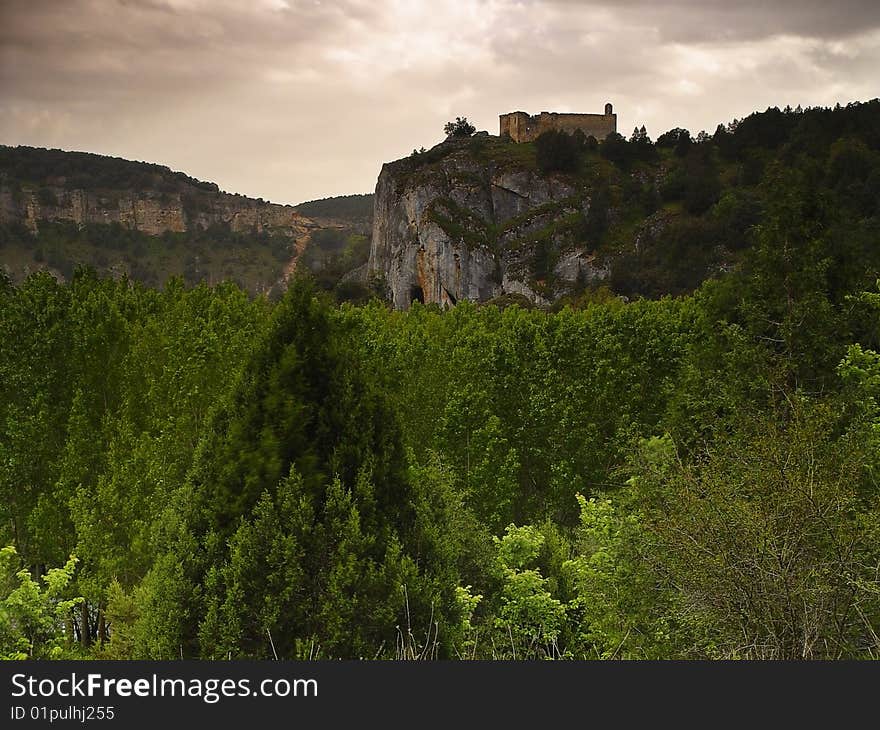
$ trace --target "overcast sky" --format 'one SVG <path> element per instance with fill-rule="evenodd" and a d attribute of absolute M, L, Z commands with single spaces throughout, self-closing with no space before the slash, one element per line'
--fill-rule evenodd
<path fill-rule="evenodd" d="M 622 134 L 643 123 L 652 137 L 678 125 L 696 132 L 773 105 L 830 105 L 880 96 L 880 0 L 554 0 L 415 0 L 319 2 L 315 0 L 0 0 L 0 142 L 88 151 L 161 163 L 242 194 L 289 203 L 333 195 L 372 191 L 381 163 L 440 142 L 445 121 L 465 115 L 479 128 L 498 134 L 498 114 L 514 110 L 600 112 L 607 100 L 613 102 Z"/>

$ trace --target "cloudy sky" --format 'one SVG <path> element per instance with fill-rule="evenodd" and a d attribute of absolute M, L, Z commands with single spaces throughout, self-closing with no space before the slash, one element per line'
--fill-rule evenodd
<path fill-rule="evenodd" d="M 498 114 L 514 110 L 600 112 L 606 100 L 613 102 L 623 134 L 644 123 L 653 138 L 675 125 L 698 131 L 772 105 L 830 105 L 880 96 L 880 0 L 495 0 L 342 0 L 0 0 L 0 142 L 81 150 L 162 163 L 242 194 L 290 203 L 332 195 L 372 191 L 381 163 L 439 142 L 445 121 L 463 114 L 480 128 L 498 134 Z"/>

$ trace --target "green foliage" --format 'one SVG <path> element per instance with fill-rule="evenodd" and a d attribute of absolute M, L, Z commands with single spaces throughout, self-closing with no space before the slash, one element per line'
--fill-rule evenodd
<path fill-rule="evenodd" d="M 447 136 L 456 137 L 468 137 L 474 134 L 476 127 L 468 122 L 467 117 L 456 117 L 455 121 L 449 121 L 444 126 L 444 132 Z"/>
<path fill-rule="evenodd" d="M 123 272 L 131 279 L 153 287 L 163 286 L 173 277 L 182 275 L 190 287 L 204 281 L 235 280 L 253 292 L 264 289 L 280 278 L 283 267 L 291 258 L 293 241 L 287 234 L 271 231 L 235 231 L 227 224 L 217 224 L 203 230 L 197 227 L 181 233 L 167 231 L 160 236 L 154 236 L 116 222 L 108 224 L 92 223 L 80 226 L 67 222 L 41 221 L 37 236 L 20 227 L 0 233 L 0 240 L 8 240 L 8 254 L 4 257 L 10 265 L 14 280 L 19 282 L 32 270 L 43 268 L 34 264 L 44 264 L 70 281 L 78 266 L 92 267 L 102 275 L 118 276 Z"/>
<path fill-rule="evenodd" d="M 869 323 L 877 295 L 823 299 L 829 267 L 789 256 L 764 229 L 743 271 L 689 299 L 622 303 L 613 296 L 585 297 L 581 308 L 547 312 L 460 305 L 448 312 L 421 307 L 400 314 L 380 305 L 332 310 L 306 282 L 297 282 L 279 303 L 253 302 L 234 287 L 184 289 L 178 281 L 161 293 L 81 274 L 66 288 L 43 276 L 1 291 L 8 337 L 4 342 L 6 532 L 29 564 L 56 563 L 75 548 L 80 570 L 51 595 L 25 572 L 9 584 L 21 615 L 34 616 L 25 653 L 72 652 L 73 636 L 91 656 L 110 658 L 243 657 L 422 657 L 613 658 L 737 656 L 859 656 L 873 651 L 869 629 L 876 619 L 873 543 L 878 523 L 873 498 L 879 369 L 871 338 L 844 347 L 846 311 Z M 814 221 L 783 199 L 772 211 L 775 235 L 794 247 Z M 791 390 L 820 377 L 837 401 Z M 781 549 L 793 557 L 782 588 L 771 569 Z M 760 591 L 761 603 L 742 604 L 745 585 Z M 22 652 L 22 636 L 9 629 L 9 653 Z M 864 277 L 835 275 L 845 292 Z M 39 460 L 31 449 L 35 432 L 47 446 Z M 26 352 L 42 370 L 16 367 Z M 772 284 L 788 278 L 785 300 Z"/>
<path fill-rule="evenodd" d="M 544 536 L 533 526 L 518 527 L 509 525 L 503 538 L 496 538 L 498 549 L 498 559 L 503 575 L 498 616 L 495 620 L 495 627 L 508 634 L 513 659 L 553 658 L 559 655 L 557 642 L 565 620 L 565 608 L 560 601 L 552 596 L 548 589 L 548 582 L 537 568 L 529 568 L 543 547 Z"/>
<path fill-rule="evenodd" d="M 372 223 L 373 207 L 373 194 L 360 194 L 354 195 L 337 196 L 304 202 L 295 206 L 296 210 L 307 217 L 318 219 L 324 218 L 346 222 L 358 227 L 369 229 Z"/>
<path fill-rule="evenodd" d="M 877 503 L 863 489 L 866 443 L 858 427 L 837 439 L 829 434 L 836 415 L 825 408 L 794 402 L 791 415 L 775 414 L 744 425 L 728 441 L 717 444 L 705 457 L 686 464 L 667 461 L 643 461 L 637 469 L 636 491 L 644 508 L 645 552 L 656 575 L 671 592 L 670 613 L 680 625 L 679 650 L 686 656 L 799 659 L 850 656 L 855 654 L 877 616 L 877 597 L 872 588 L 879 556 L 873 536 L 878 524 Z"/>
<path fill-rule="evenodd" d="M 13 546 L 8 546 L 0 550 L 0 565 L 3 571 L 0 577 L 0 659 L 52 659 L 71 658 L 70 618 L 74 608 L 83 601 L 82 597 L 71 597 L 69 586 L 72 580 L 77 561 L 72 555 L 62 567 L 50 569 L 36 581 L 29 570 L 21 568 L 17 552 Z"/>
<path fill-rule="evenodd" d="M 690 149 L 693 142 L 690 132 L 686 129 L 679 128 L 675 128 L 662 134 L 657 140 L 656 145 L 661 148 L 669 148 L 673 149 L 676 155 L 680 157 L 685 155 Z"/>
<path fill-rule="evenodd" d="M 583 142 L 571 134 L 556 130 L 551 130 L 543 133 L 535 140 L 536 158 L 538 168 L 542 173 L 559 172 L 572 172 L 576 170 L 580 161 L 580 155 L 584 148 Z"/>
<path fill-rule="evenodd" d="M 587 149 L 567 179 L 578 192 L 511 221 L 511 230 L 465 214 L 451 199 L 434 210 L 453 229 L 490 248 L 523 230 L 546 243 L 536 267 L 549 276 L 562 240 L 594 241 L 629 263 L 604 289 L 582 289 L 552 312 L 503 303 L 393 311 L 380 302 L 335 307 L 321 290 L 341 285 L 296 280 L 278 299 L 252 298 L 234 284 L 188 287 L 174 278 L 160 291 L 75 270 L 66 285 L 39 273 L 16 284 L 0 276 L 0 536 L 5 570 L 0 580 L 0 651 L 4 656 L 128 658 L 864 658 L 880 656 L 879 545 L 880 345 L 876 200 L 871 197 L 877 171 L 876 104 L 838 110 L 772 111 L 685 143 L 682 132 L 651 145 L 640 129 L 631 141 L 611 140 L 604 159 Z M 434 157 L 465 148 L 498 166 L 535 164 L 536 147 L 483 139 L 450 143 L 401 163 L 430 175 Z M 315 269 L 363 252 L 367 239 L 347 232 L 316 235 Z M 658 191 L 667 198 L 646 226 L 640 219 Z M 19 247 L 18 232 L 3 228 L 4 246 Z"/>
<path fill-rule="evenodd" d="M 305 250 L 297 260 L 298 271 L 309 271 L 315 284 L 321 289 L 333 293 L 337 302 L 354 301 L 360 303 L 367 301 L 372 297 L 372 293 L 365 284 L 348 276 L 355 270 L 365 268 L 369 256 L 370 242 L 368 236 L 353 232 L 349 229 L 329 228 L 318 230 L 312 233 Z"/>
<path fill-rule="evenodd" d="M 44 206 L 56 206 L 58 203 L 57 197 L 52 189 L 47 187 L 40 187 L 37 192 L 37 199 L 40 204 Z"/>
<path fill-rule="evenodd" d="M 651 231 L 646 232 L 638 249 L 623 253 L 611 273 L 610 283 L 614 291 L 629 297 L 643 296 L 660 297 L 666 294 L 681 295 L 691 291 L 716 271 L 721 264 L 719 249 L 709 244 L 716 229 L 711 221 L 682 217 L 671 218 L 655 232 Z M 687 266 L 682 266 L 681 261 L 687 261 Z"/>
<path fill-rule="evenodd" d="M 575 540 L 576 556 L 563 565 L 574 585 L 574 595 L 568 611 L 576 622 L 570 648 L 572 655 L 581 658 L 659 658 L 669 655 L 669 619 L 663 615 L 664 596 L 658 592 L 640 552 L 644 540 L 638 514 L 622 499 L 619 504 L 606 497 L 596 497 L 589 499 L 577 494 L 580 511 L 580 521 Z M 651 439 L 648 443 L 662 448 L 666 442 Z"/>
<path fill-rule="evenodd" d="M 88 153 L 36 148 L 21 146 L 13 147 L 0 145 L 0 167 L 14 179 L 37 184 L 50 184 L 59 178 L 64 178 L 65 184 L 72 188 L 141 189 L 152 189 L 164 191 L 176 190 L 184 186 L 190 186 L 208 192 L 218 192 L 216 184 L 201 181 L 163 166 Z"/>
<path fill-rule="evenodd" d="M 205 656 L 292 656 L 315 637 L 326 656 L 357 656 L 374 653 L 384 640 L 390 646 L 407 610 L 413 622 L 427 620 L 433 602 L 439 617 L 453 604 L 453 586 L 434 588 L 428 571 L 434 566 L 417 567 L 416 560 L 425 540 L 418 528 L 396 422 L 379 395 L 364 381 L 342 330 L 307 283 L 298 280 L 274 310 L 272 320 L 233 393 L 219 405 L 196 451 L 186 484 L 175 499 L 184 505 L 183 519 L 168 545 L 167 562 L 183 554 L 180 575 L 156 578 L 180 585 L 193 622 L 162 626 L 163 644 Z"/>

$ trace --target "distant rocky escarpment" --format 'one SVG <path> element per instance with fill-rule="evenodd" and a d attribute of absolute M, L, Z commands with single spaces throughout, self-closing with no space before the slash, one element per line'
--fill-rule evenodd
<path fill-rule="evenodd" d="M 179 233 L 225 224 L 234 232 L 253 231 L 276 231 L 295 238 L 301 236 L 312 223 L 291 206 L 274 204 L 220 191 L 216 184 L 204 182 L 159 165 L 131 161 L 85 153 L 24 147 L 0 147 L 0 223 L 21 223 L 34 234 L 39 233 L 41 222 L 69 222 L 79 225 L 116 223 L 150 235 L 159 235 L 167 231 Z"/>
<path fill-rule="evenodd" d="M 0 185 L 0 223 L 22 223 L 32 234 L 38 234 L 43 222 L 68 222 L 80 225 L 117 223 L 150 235 L 158 235 L 167 232 L 181 233 L 197 229 L 204 230 L 216 225 L 226 225 L 234 232 L 278 232 L 293 238 L 303 235 L 313 224 L 290 206 L 267 203 L 238 195 L 194 189 L 170 191 L 93 189 L 68 188 L 63 177 L 49 185 L 33 186 L 4 179 Z"/>
<path fill-rule="evenodd" d="M 0 147 L 0 262 L 10 277 L 17 281 L 33 271 L 47 268 L 65 279 L 77 264 L 85 264 L 114 275 L 124 274 L 152 285 L 160 285 L 170 276 L 181 275 L 191 283 L 232 280 L 256 293 L 282 284 L 292 271 L 314 232 L 323 226 L 290 207 L 221 191 L 216 184 L 204 182 L 162 166 L 84 153 L 24 147 Z"/>

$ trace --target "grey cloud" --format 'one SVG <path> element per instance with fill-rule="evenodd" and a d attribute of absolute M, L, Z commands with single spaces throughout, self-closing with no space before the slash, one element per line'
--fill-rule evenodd
<path fill-rule="evenodd" d="M 9 3 L 3 7 L 0 26 L 1 82 L 6 92 L 29 86 L 33 78 L 50 86 L 52 93 L 61 93 L 72 80 L 93 81 L 91 88 L 104 92 L 112 79 L 154 80 L 170 88 L 179 82 L 191 87 L 202 87 L 231 80 L 252 78 L 252 70 L 282 56 L 286 63 L 310 63 L 327 44 L 343 44 L 346 22 L 363 23 L 371 16 L 361 3 L 295 3 L 291 8 L 276 10 L 248 3 L 216 1 L 188 8 L 152 0 L 128 0 L 118 1 L 74 0 L 62 3 L 48 1 Z M 77 93 L 89 93 L 89 83 L 80 84 Z"/>
<path fill-rule="evenodd" d="M 552 4 L 562 7 L 593 7 L 608 10 L 629 23 L 657 29 L 664 41 L 693 43 L 762 39 L 779 35 L 795 35 L 808 38 L 835 39 L 861 34 L 880 27 L 880 1 L 867 0 L 739 0 L 552 0 Z M 530 0 L 535 5 L 543 5 L 545 0 Z"/>

